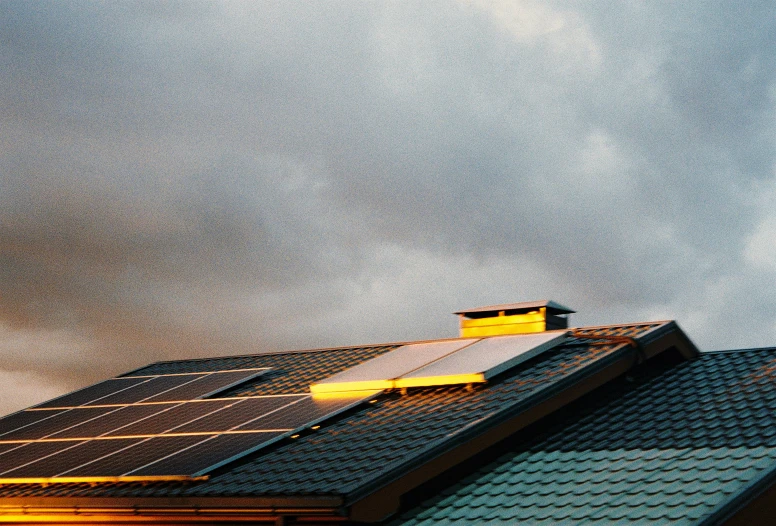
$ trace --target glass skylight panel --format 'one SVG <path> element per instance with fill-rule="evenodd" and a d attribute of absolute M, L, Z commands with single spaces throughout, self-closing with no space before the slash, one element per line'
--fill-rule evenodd
<path fill-rule="evenodd" d="M 389 389 L 394 387 L 394 380 L 477 341 L 477 339 L 458 339 L 405 345 L 394 350 L 362 363 L 310 386 L 311 393 L 383 389 Z"/>
<path fill-rule="evenodd" d="M 396 380 L 395 384 L 398 388 L 483 382 L 494 376 L 515 366 L 563 342 L 567 331 L 550 331 L 537 333 L 489 337 L 481 340 L 413 371 Z"/>

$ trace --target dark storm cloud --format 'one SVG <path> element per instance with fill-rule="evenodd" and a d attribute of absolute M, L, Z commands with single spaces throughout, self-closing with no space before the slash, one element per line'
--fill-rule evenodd
<path fill-rule="evenodd" d="M 776 253 L 767 249 L 776 190 L 773 184 L 774 8 L 763 2 L 740 7 L 700 2 L 596 5 L 528 2 L 308 3 L 68 3 L 0 2 L 0 266 L 0 369 L 75 385 L 156 359 L 447 335 L 456 329 L 449 311 L 478 304 L 552 297 L 581 310 L 577 322 L 627 321 L 644 317 L 676 317 L 703 347 L 771 343 L 776 334 L 767 286 L 776 277 Z"/>

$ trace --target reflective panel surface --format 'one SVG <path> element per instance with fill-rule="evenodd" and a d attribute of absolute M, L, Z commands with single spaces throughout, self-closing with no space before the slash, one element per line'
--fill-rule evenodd
<path fill-rule="evenodd" d="M 367 361 L 340 373 L 332 376 L 310 387 L 311 392 L 316 393 L 377 389 L 388 389 L 394 387 L 394 380 L 477 341 L 477 339 L 458 339 L 406 345 Z"/>
<path fill-rule="evenodd" d="M 483 339 L 474 344 L 459 350 L 423 367 L 409 373 L 396 381 L 396 387 L 409 387 L 482 382 L 535 356 L 565 341 L 566 330 L 537 333 L 491 337 Z"/>

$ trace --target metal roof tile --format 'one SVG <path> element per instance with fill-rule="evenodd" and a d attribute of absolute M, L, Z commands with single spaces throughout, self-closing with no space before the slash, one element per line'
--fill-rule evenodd
<path fill-rule="evenodd" d="M 508 474 L 515 489 L 504 494 L 521 495 L 520 520 L 530 522 L 564 518 L 578 522 L 659 522 L 688 523 L 707 516 L 718 506 L 767 470 L 776 468 L 776 434 L 771 423 L 756 419 L 748 409 L 757 407 L 760 419 L 776 414 L 776 402 L 768 389 L 750 388 L 735 391 L 730 389 L 762 364 L 776 362 L 776 350 L 741 353 L 729 361 L 730 353 L 709 353 L 693 361 L 668 370 L 643 368 L 643 374 L 632 383 L 624 382 L 610 384 L 582 402 L 541 435 L 513 447 L 514 453 L 504 455 L 454 487 L 460 495 L 469 488 L 489 485 L 488 470 L 497 466 L 501 473 Z M 507 520 L 518 516 L 518 511 L 502 510 L 501 518 Z M 528 482 L 537 483 L 542 491 L 522 491 Z M 501 477 L 498 485 L 510 484 Z M 647 397 L 648 392 L 662 394 Z"/>

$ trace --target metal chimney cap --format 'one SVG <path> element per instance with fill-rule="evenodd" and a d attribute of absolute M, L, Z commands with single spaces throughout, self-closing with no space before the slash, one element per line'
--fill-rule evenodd
<path fill-rule="evenodd" d="M 550 300 L 542 300 L 538 301 L 526 302 L 508 304 L 504 304 L 480 307 L 454 312 L 454 314 L 461 315 L 468 317 L 469 314 L 475 314 L 476 317 L 480 317 L 486 313 L 496 313 L 504 311 L 506 313 L 515 314 L 521 312 L 535 310 L 544 307 L 548 313 L 556 315 L 574 313 L 574 310 Z"/>

